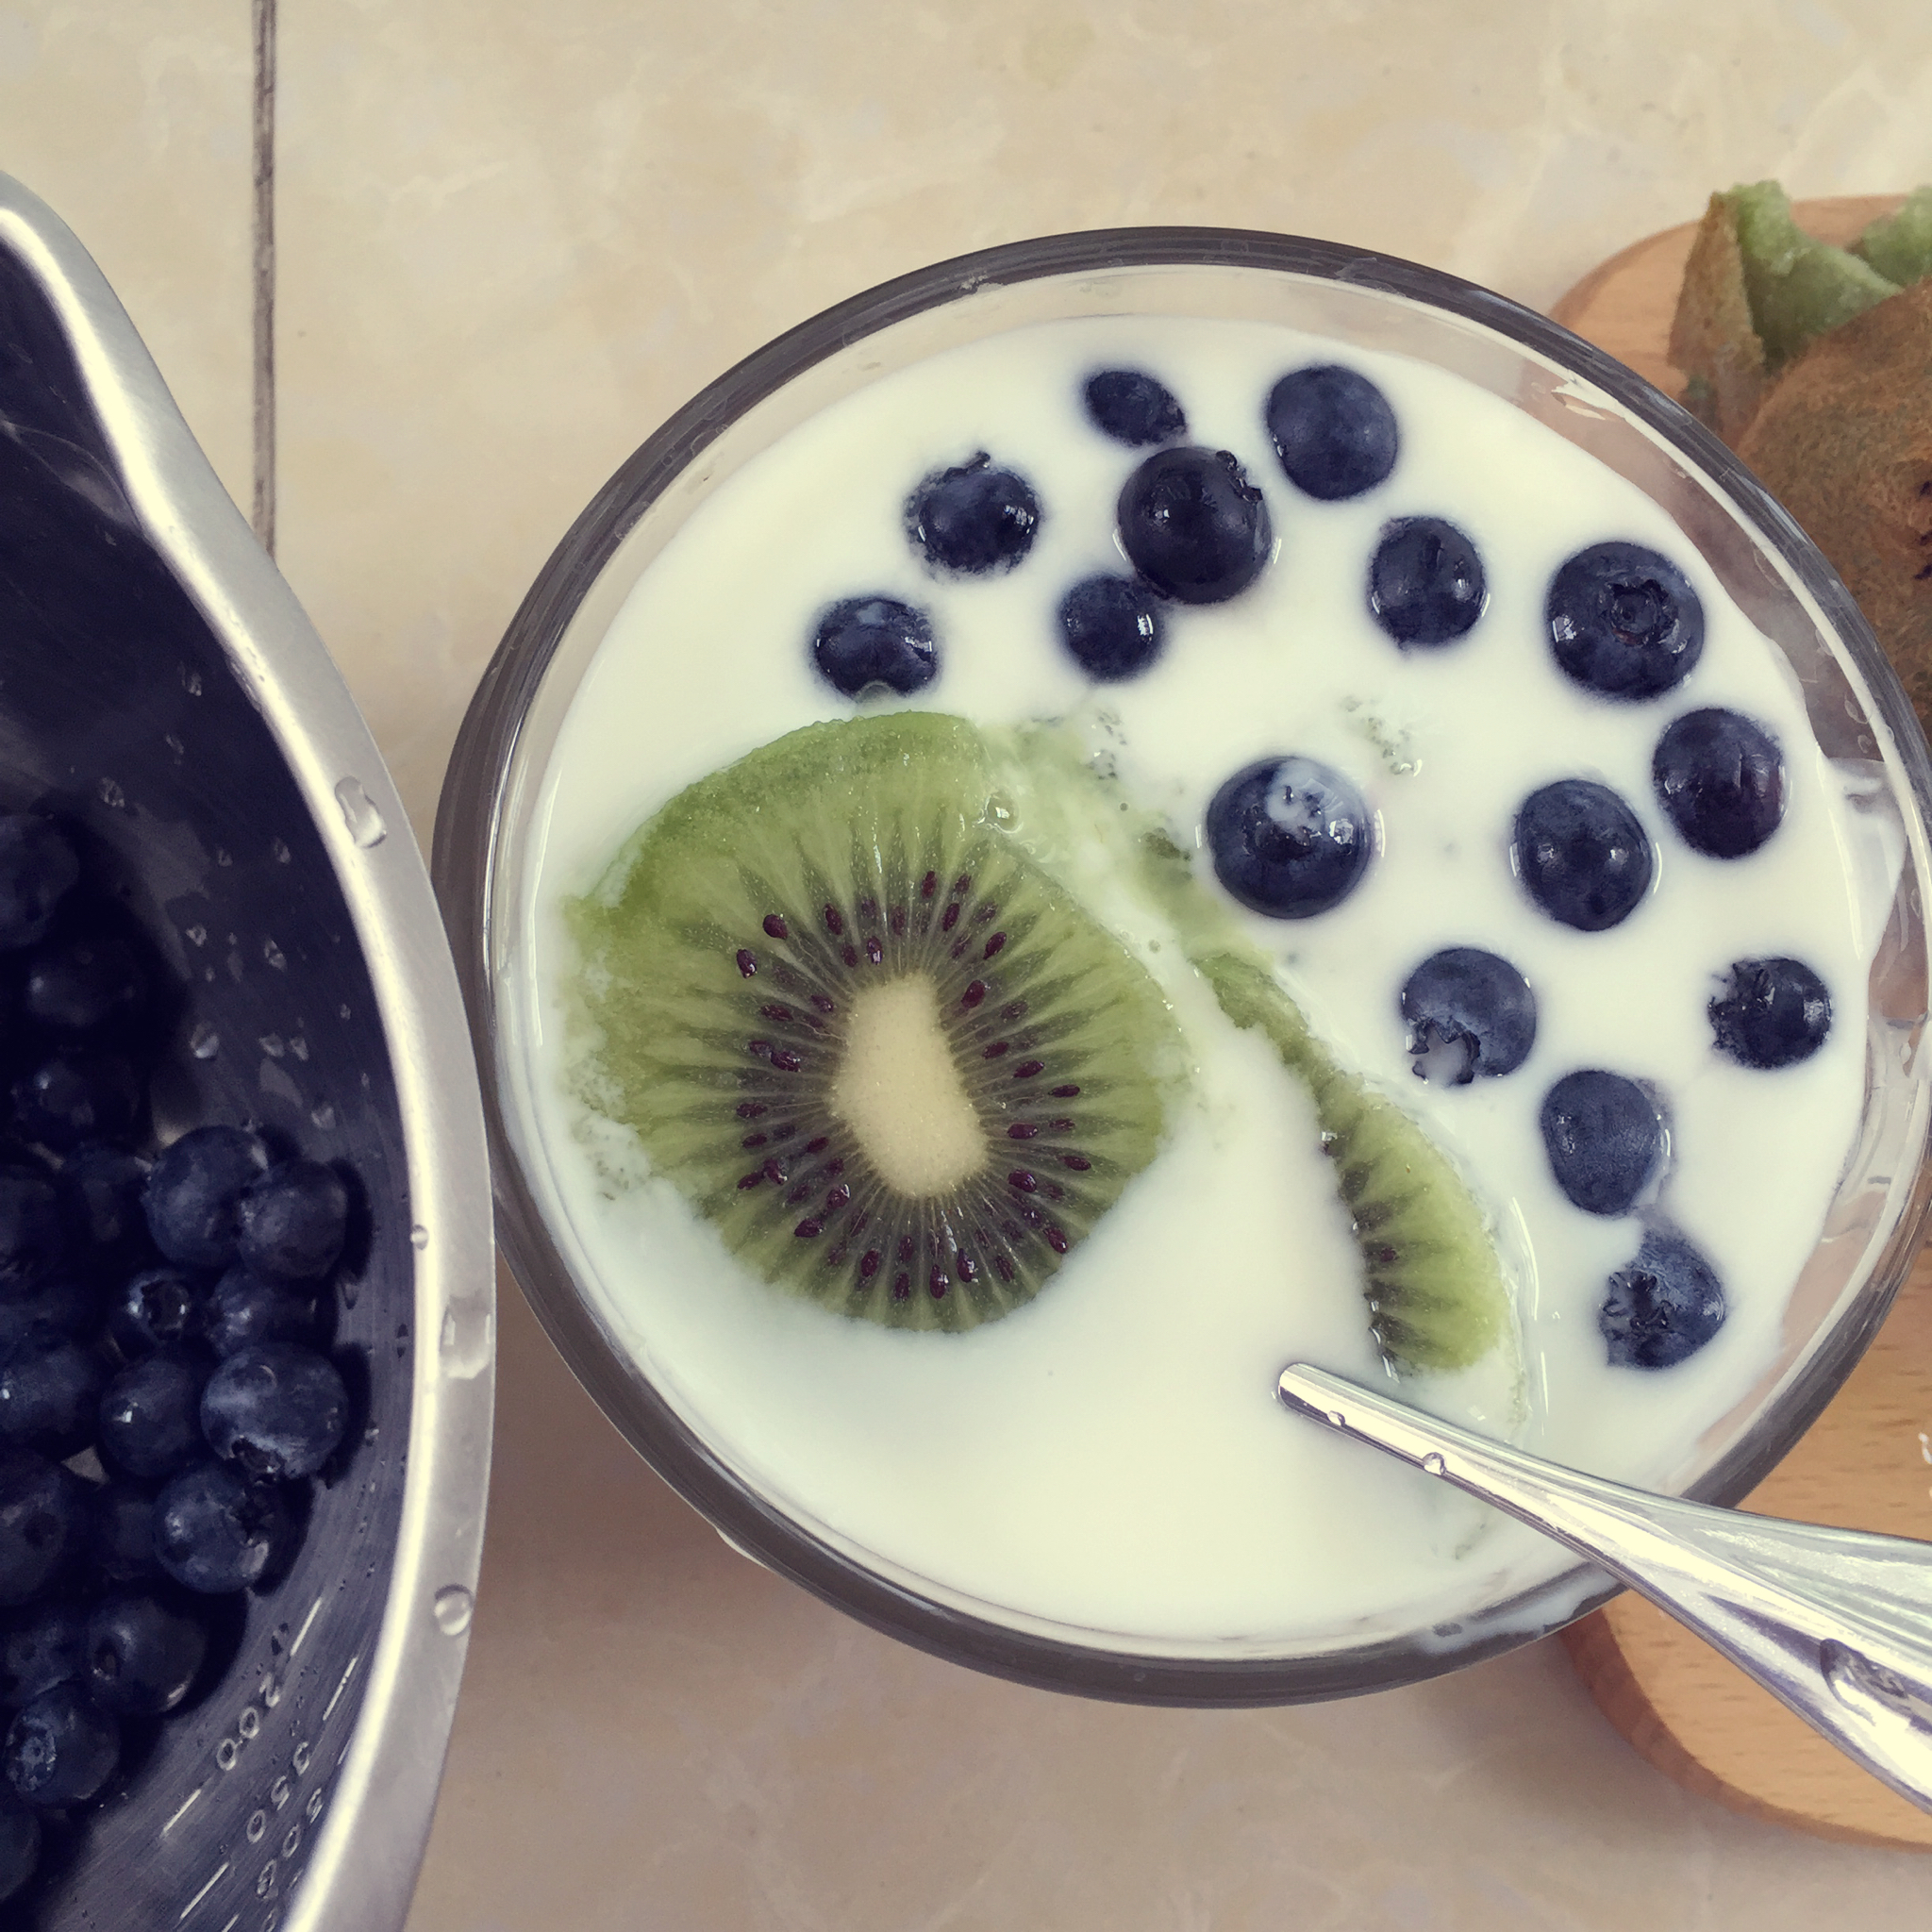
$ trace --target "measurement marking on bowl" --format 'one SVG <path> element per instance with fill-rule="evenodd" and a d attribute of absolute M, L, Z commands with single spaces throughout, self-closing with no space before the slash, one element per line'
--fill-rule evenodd
<path fill-rule="evenodd" d="M 166 1822 L 162 1827 L 162 1836 L 170 1832 L 180 1820 L 198 1800 L 207 1786 L 201 1785 L 193 1790 Z"/>
<path fill-rule="evenodd" d="M 323 1712 L 323 1723 L 327 1722 L 347 1688 L 359 1663 L 359 1652 L 348 1663 L 337 1687 Z"/>
<path fill-rule="evenodd" d="M 438 1590 L 433 1601 L 433 1614 L 440 1629 L 451 1637 L 461 1635 L 470 1626 L 474 1610 L 474 1595 L 468 1589 L 460 1585 L 450 1585 Z"/>
<path fill-rule="evenodd" d="M 386 837 L 386 824 L 379 811 L 359 781 L 351 775 L 339 781 L 333 790 L 353 841 L 360 848 L 369 849 L 380 844 Z"/>
<path fill-rule="evenodd" d="M 213 1888 L 230 1871 L 230 1861 L 225 1860 L 189 1902 L 178 1916 L 184 1922 Z"/>
<path fill-rule="evenodd" d="M 318 1597 L 311 1606 L 290 1644 L 290 1655 L 291 1658 L 299 1650 L 323 1606 L 323 1599 Z"/>

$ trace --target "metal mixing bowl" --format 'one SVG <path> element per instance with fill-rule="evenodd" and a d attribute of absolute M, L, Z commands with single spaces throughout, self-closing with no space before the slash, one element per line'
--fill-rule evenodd
<path fill-rule="evenodd" d="M 1924 1052 L 1932 769 L 1924 737 L 1872 633 L 1820 553 L 1726 449 L 1629 370 L 1506 298 L 1425 268 L 1326 242 L 1235 230 L 1145 228 L 1041 238 L 944 262 L 873 290 L 801 325 L 726 373 L 651 436 L 587 507 L 534 584 L 487 674 L 459 737 L 440 807 L 434 862 L 470 1007 L 496 1154 L 499 1226 L 508 1258 L 562 1354 L 620 1430 L 733 1543 L 857 1616 L 935 1653 L 1038 1685 L 1145 1702 L 1227 1706 L 1337 1696 L 1426 1677 L 1539 1637 L 1614 1592 L 1605 1574 L 1553 1555 L 1552 1573 L 1432 1624 L 1413 1608 L 1301 1639 L 1242 1634 L 1164 1648 L 1012 1613 L 887 1562 L 824 1525 L 788 1513 L 630 1354 L 562 1208 L 531 1095 L 540 1074 L 520 1041 L 535 920 L 525 891 L 547 831 L 546 774 L 565 714 L 625 599 L 663 548 L 753 460 L 817 410 L 928 356 L 1022 325 L 1124 313 L 1283 322 L 1321 339 L 1393 352 L 1457 374 L 1591 455 L 1641 489 L 1673 518 L 1744 614 L 1790 660 L 1821 747 L 1868 775 L 1874 805 L 1896 825 L 1904 865 L 1870 978 L 1867 1103 L 1862 1131 L 1789 1307 L 1780 1346 L 1742 1399 L 1708 1428 L 1671 1485 L 1704 1501 L 1736 1502 L 1782 1457 L 1844 1378 L 1903 1281 L 1926 1223 L 1932 1058 Z"/>
<path fill-rule="evenodd" d="M 321 643 L 195 444 L 125 314 L 75 237 L 35 197 L 0 176 L 0 807 L 46 808 L 78 829 L 182 987 L 152 1089 L 155 1126 L 163 1141 L 202 1121 L 251 1122 L 358 1174 L 367 1214 L 341 1279 L 336 1357 L 359 1409 L 341 1473 L 317 1490 L 303 1548 L 280 1583 L 249 1597 L 226 1677 L 196 1708 L 170 1721 L 98 1807 L 51 1836 L 25 1917 L 33 1925 L 253 1932 L 326 1925 L 375 1932 L 402 1924 L 425 1840 L 459 1680 L 480 1547 L 492 1398 L 493 1283 L 484 1137 L 455 980 L 422 861 L 369 733 Z"/>

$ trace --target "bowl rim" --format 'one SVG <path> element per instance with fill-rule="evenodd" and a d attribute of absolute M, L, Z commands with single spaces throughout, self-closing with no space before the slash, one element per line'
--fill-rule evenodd
<path fill-rule="evenodd" d="M 813 363 L 918 313 L 989 287 L 1124 269 L 1191 266 L 1253 269 L 1363 287 L 1473 322 L 1602 389 L 1709 483 L 1804 586 L 1862 675 L 1924 816 L 1932 810 L 1932 758 L 1908 700 L 1865 620 L 1821 553 L 1730 451 L 1675 403 L 1585 340 L 1505 296 L 1419 263 L 1327 242 L 1252 230 L 1173 226 L 1082 230 L 1002 244 L 924 267 L 847 298 L 776 337 L 708 384 L 638 447 L 578 515 L 533 582 L 491 658 L 462 723 L 438 805 L 431 866 L 464 990 L 494 1160 L 499 1244 L 533 1311 L 580 1382 L 626 1441 L 737 1549 L 863 1622 L 931 1653 L 1036 1687 L 1132 1703 L 1218 1707 L 1322 1700 L 1427 1678 L 1531 1641 L 1615 1596 L 1622 1585 L 1581 1563 L 1488 1614 L 1558 1596 L 1561 1611 L 1528 1625 L 1510 1622 L 1451 1648 L 1423 1648 L 1410 1637 L 1286 1658 L 1163 1657 L 1079 1645 L 1014 1629 L 920 1595 L 864 1567 L 758 1497 L 711 1453 L 609 1342 L 548 1234 L 507 1125 L 497 1088 L 492 916 L 497 858 L 523 724 L 581 600 L 650 506 L 731 424 Z M 1816 1419 L 1882 1322 L 1932 1214 L 1932 1178 L 1922 1135 L 1919 1171 L 1866 1286 L 1765 1417 L 1685 1492 L 1694 1500 L 1728 1506 L 1747 1492 Z"/>
<path fill-rule="evenodd" d="M 414 1257 L 409 1440 L 397 1539 L 379 1631 L 364 1660 L 362 1705 L 308 1862 L 282 1922 L 286 1932 L 320 1932 L 325 1923 L 401 1932 L 426 1843 L 467 1647 L 467 1621 L 438 1615 L 437 1594 L 455 1586 L 474 1598 L 481 1550 L 493 1404 L 494 1285 L 487 1144 L 474 1060 L 456 1010 L 458 990 L 422 856 L 371 733 L 318 634 L 195 441 L 146 347 L 97 264 L 56 213 L 16 180 L 0 174 L 0 242 L 40 288 L 65 334 L 144 536 L 195 605 L 270 729 L 325 846 L 364 956 L 393 1070 L 412 1220 L 430 1234 Z M 339 785 L 358 784 L 386 830 L 372 843 L 356 838 Z M 454 1352 L 430 1341 L 455 1335 L 463 1345 Z"/>

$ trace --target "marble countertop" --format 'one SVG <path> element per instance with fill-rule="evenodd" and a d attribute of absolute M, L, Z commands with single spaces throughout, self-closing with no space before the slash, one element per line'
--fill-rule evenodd
<path fill-rule="evenodd" d="M 1354 242 L 1452 270 L 1540 307 L 1625 242 L 1695 215 L 1710 188 L 1773 175 L 1802 195 L 1881 192 L 1932 177 L 1932 41 L 1898 0 L 1465 0 L 1435 8 L 1406 0 L 980 1 L 722 0 L 692 9 L 600 0 L 301 0 L 276 21 L 273 264 L 256 257 L 254 32 L 242 0 L 49 0 L 0 10 L 0 164 L 54 205 L 100 260 L 236 500 L 273 510 L 276 558 L 350 679 L 425 839 L 457 722 L 522 592 L 581 505 L 668 411 L 741 355 L 832 301 L 926 261 L 1030 234 L 1142 222 L 1248 225 Z M 727 1932 L 1241 1932 L 1290 1923 L 1311 1932 L 1716 1932 L 1917 1922 L 1932 1870 L 1915 1856 L 1832 1845 L 1735 1816 L 1668 1783 L 1608 1729 L 1551 1642 L 1418 1688 L 1330 1706 L 1216 1714 L 1103 1707 L 983 1679 L 878 1638 L 733 1554 L 641 1464 L 577 1388 L 505 1277 L 495 1473 L 469 1674 L 410 1932 L 700 1927 Z M 273 292 L 273 466 L 258 415 L 257 289 Z"/>

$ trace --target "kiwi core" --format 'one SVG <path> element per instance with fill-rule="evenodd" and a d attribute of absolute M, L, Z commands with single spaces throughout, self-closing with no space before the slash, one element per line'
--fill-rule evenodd
<path fill-rule="evenodd" d="M 860 992 L 850 1011 L 844 1058 L 829 1090 L 830 1107 L 857 1134 L 869 1158 L 890 1186 L 913 1198 L 943 1195 L 979 1171 L 987 1161 L 986 1141 L 941 1024 L 936 985 L 925 974 L 912 974 Z"/>

